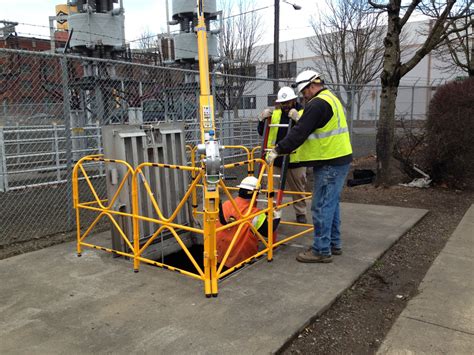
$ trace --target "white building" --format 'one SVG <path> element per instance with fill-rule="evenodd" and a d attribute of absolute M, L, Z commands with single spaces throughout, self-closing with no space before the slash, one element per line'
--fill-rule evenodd
<path fill-rule="evenodd" d="M 408 73 L 401 79 L 397 101 L 396 113 L 399 118 L 412 119 L 423 119 L 426 115 L 426 110 L 433 93 L 438 85 L 464 74 L 460 71 L 455 69 L 448 73 L 440 68 L 443 64 L 433 52 L 426 56 Z M 279 43 L 280 61 L 279 66 L 282 80 L 288 80 L 287 85 L 291 83 L 299 72 L 306 68 L 315 68 L 315 64 L 318 59 L 308 46 L 308 40 L 312 37 L 307 37 Z M 248 112 L 243 112 L 244 116 L 254 115 L 266 106 L 271 106 L 274 99 L 272 92 L 272 83 L 257 80 L 255 84 L 248 85 L 241 102 L 240 108 Z M 380 78 L 363 88 L 355 87 L 354 90 L 360 94 L 360 107 L 353 110 L 354 120 L 372 120 L 378 117 L 380 97 Z M 404 29 L 405 42 L 402 46 L 402 62 L 411 56 L 424 42 L 429 26 L 429 20 L 408 23 Z M 256 77 L 261 78 L 273 78 L 273 44 L 257 47 L 257 50 L 264 51 L 261 62 L 256 66 Z M 328 83 L 329 87 L 335 90 L 338 85 L 331 85 L 336 83 Z M 286 84 L 282 82 L 281 86 Z"/>

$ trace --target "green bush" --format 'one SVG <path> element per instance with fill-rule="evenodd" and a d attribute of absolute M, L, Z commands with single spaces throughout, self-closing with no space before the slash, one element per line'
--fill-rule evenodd
<path fill-rule="evenodd" d="M 426 141 L 428 148 L 427 161 L 431 176 L 434 182 L 447 184 L 452 187 L 472 187 L 474 172 L 474 78 L 470 78 L 460 82 L 452 82 L 438 88 L 430 103 L 426 131 Z"/>

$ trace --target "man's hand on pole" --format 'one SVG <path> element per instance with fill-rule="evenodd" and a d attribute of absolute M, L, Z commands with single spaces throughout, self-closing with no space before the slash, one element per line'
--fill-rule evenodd
<path fill-rule="evenodd" d="M 267 118 L 271 117 L 272 115 L 272 110 L 268 108 L 264 110 L 263 110 L 258 117 L 259 121 L 263 121 Z"/>
<path fill-rule="evenodd" d="M 288 117 L 292 119 L 296 124 L 300 118 L 300 116 L 297 110 L 293 108 L 289 111 L 288 116 Z"/>
<path fill-rule="evenodd" d="M 281 219 L 282 214 L 282 210 L 274 210 L 273 215 L 274 219 Z"/>
<path fill-rule="evenodd" d="M 271 165 L 272 163 L 273 165 L 274 160 L 277 158 L 278 154 L 275 149 L 274 147 L 267 155 L 266 160 L 267 164 Z"/>

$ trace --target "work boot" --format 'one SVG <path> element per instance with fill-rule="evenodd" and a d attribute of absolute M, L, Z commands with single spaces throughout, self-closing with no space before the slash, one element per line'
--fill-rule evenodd
<path fill-rule="evenodd" d="M 306 224 L 307 222 L 306 215 L 297 215 L 296 218 L 297 223 Z"/>
<path fill-rule="evenodd" d="M 340 248 L 331 247 L 331 251 L 332 255 L 342 255 L 343 253 L 342 249 Z"/>
<path fill-rule="evenodd" d="M 312 248 L 298 254 L 296 258 L 297 261 L 304 263 L 331 263 L 332 261 L 332 256 L 330 255 L 325 255 L 317 254 L 319 255 L 314 254 Z"/>

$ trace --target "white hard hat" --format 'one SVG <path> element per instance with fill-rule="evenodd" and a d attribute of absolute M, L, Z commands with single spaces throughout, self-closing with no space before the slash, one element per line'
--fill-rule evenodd
<path fill-rule="evenodd" d="M 237 187 L 240 188 L 248 190 L 253 191 L 256 189 L 258 181 L 258 179 L 253 176 L 247 176 L 249 177 L 245 177 Z"/>
<path fill-rule="evenodd" d="M 297 96 L 294 91 L 291 87 L 285 86 L 286 87 L 282 87 L 278 92 L 277 99 L 275 102 L 279 103 L 289 101 L 297 98 Z"/>
<path fill-rule="evenodd" d="M 296 77 L 296 83 L 293 85 L 297 88 L 297 92 L 300 93 L 304 88 L 317 79 L 321 80 L 321 76 L 320 74 L 313 70 L 306 70 L 302 72 Z"/>

